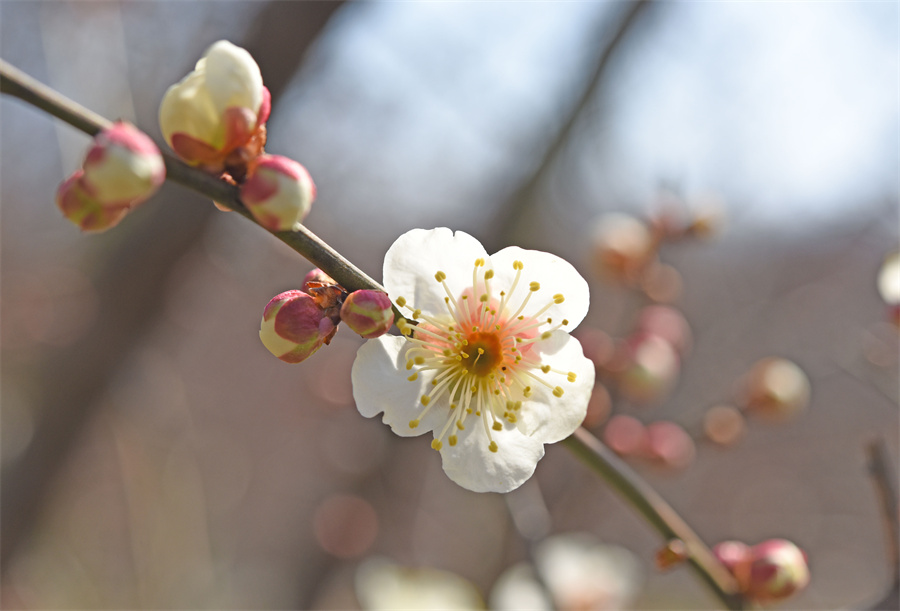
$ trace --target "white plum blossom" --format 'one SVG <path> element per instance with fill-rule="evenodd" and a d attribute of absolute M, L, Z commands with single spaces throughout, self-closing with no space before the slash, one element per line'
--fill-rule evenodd
<path fill-rule="evenodd" d="M 568 333 L 584 319 L 589 307 L 589 287 L 575 268 L 561 258 L 545 252 L 509 247 L 489 256 L 475 237 L 440 227 L 433 230 L 414 229 L 399 237 L 387 252 L 384 263 L 384 285 L 392 299 L 419 324 L 413 326 L 397 321 L 405 336 L 383 336 L 370 340 L 360 349 L 352 370 L 353 392 L 360 413 L 369 418 L 383 412 L 383 422 L 401 437 L 433 432 L 432 447 L 440 452 L 445 473 L 456 483 L 475 492 L 509 492 L 531 477 L 547 443 L 558 442 L 573 433 L 584 419 L 594 382 L 594 365 L 584 356 L 580 343 Z"/>

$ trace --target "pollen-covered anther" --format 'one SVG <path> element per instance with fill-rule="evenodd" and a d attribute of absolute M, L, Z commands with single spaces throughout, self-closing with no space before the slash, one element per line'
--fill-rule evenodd
<path fill-rule="evenodd" d="M 493 430 L 499 431 L 503 429 L 502 425 L 499 421 L 495 421 L 492 426 Z"/>
<path fill-rule="evenodd" d="M 560 294 L 553 295 L 553 299 L 554 303 L 559 304 L 564 303 L 565 299 L 564 295 Z"/>
<path fill-rule="evenodd" d="M 529 290 L 533 292 L 540 290 L 540 283 L 539 283 L 535 281 L 529 283 Z"/>
<path fill-rule="evenodd" d="M 414 429 L 417 428 L 420 422 L 418 419 L 412 419 L 408 424 L 410 429 Z"/>
<path fill-rule="evenodd" d="M 437 271 L 435 275 L 435 278 L 438 283 L 443 282 L 447 277 L 445 273 L 441 271 Z"/>
<path fill-rule="evenodd" d="M 455 446 L 457 443 L 458 439 L 456 435 L 450 435 L 448 438 L 448 442 L 451 447 Z"/>
<path fill-rule="evenodd" d="M 541 367 L 541 371 L 546 374 L 550 372 L 551 371 L 551 367 L 548 365 L 544 365 Z"/>
<path fill-rule="evenodd" d="M 564 392 L 564 391 L 560 386 L 556 386 L 553 391 L 553 395 L 559 398 L 563 396 Z"/>
<path fill-rule="evenodd" d="M 436 439 L 432 441 L 431 446 L 433 450 L 439 451 L 442 449 L 443 445 L 441 441 Z"/>
<path fill-rule="evenodd" d="M 422 395 L 424 396 L 421 396 L 420 401 L 423 406 L 427 406 L 430 402 L 430 397 L 426 395 Z"/>
<path fill-rule="evenodd" d="M 398 307 L 402 307 L 406 306 L 407 300 L 402 296 L 398 296 L 396 299 L 396 303 Z"/>
<path fill-rule="evenodd" d="M 567 373 L 567 378 L 568 382 L 573 383 L 576 381 L 577 377 L 576 373 L 572 372 Z"/>
<path fill-rule="evenodd" d="M 418 378 L 418 372 L 415 372 L 406 379 L 409 381 L 416 381 Z"/>
<path fill-rule="evenodd" d="M 498 446 L 496 442 L 495 441 L 491 441 L 489 445 L 489 450 L 494 453 L 498 452 Z"/>

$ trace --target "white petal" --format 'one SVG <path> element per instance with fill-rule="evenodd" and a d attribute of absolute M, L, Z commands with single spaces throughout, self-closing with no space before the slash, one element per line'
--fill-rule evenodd
<path fill-rule="evenodd" d="M 220 116 L 213 105 L 206 88 L 204 76 L 198 72 L 192 72 L 183 79 L 167 89 L 160 106 L 159 116 L 161 130 L 166 141 L 171 145 L 173 135 L 177 133 L 187 134 L 203 142 L 215 145 L 221 130 Z"/>
<path fill-rule="evenodd" d="M 368 341 L 359 349 L 351 373 L 354 398 L 359 412 L 370 419 L 383 411 L 382 421 L 391 427 L 394 433 L 400 436 L 418 436 L 444 424 L 448 409 L 441 405 L 434 405 L 414 430 L 409 427 L 409 421 L 419 418 L 424 408 L 419 401 L 427 382 L 432 378 L 420 376 L 417 381 L 410 381 L 406 378 L 413 372 L 405 369 L 406 360 L 405 353 L 412 344 L 402 337 L 387 335 Z"/>
<path fill-rule="evenodd" d="M 259 68 L 252 56 L 244 49 L 224 40 L 220 40 L 209 47 L 205 55 L 206 88 L 208 89 L 212 102 L 220 113 L 231 107 L 241 107 L 249 109 L 255 114 L 259 111 L 263 96 L 263 82 Z"/>
<path fill-rule="evenodd" d="M 584 420 L 594 384 L 595 370 L 593 363 L 584 356 L 580 342 L 563 331 L 557 331 L 548 339 L 537 343 L 536 347 L 540 350 L 543 363 L 561 371 L 576 373 L 575 382 L 568 382 L 566 375 L 553 372 L 544 375 L 539 369 L 534 374 L 563 389 L 563 397 L 556 397 L 551 389 L 539 383 L 532 385 L 533 393 L 531 397 L 523 401 L 517 424 L 522 432 L 539 440 L 543 443 L 555 443 L 571 435 Z"/>
<path fill-rule="evenodd" d="M 475 259 L 482 258 L 488 261 L 488 255 L 478 240 L 461 231 L 453 232 L 445 227 L 431 230 L 414 229 L 400 236 L 389 249 L 385 257 L 383 280 L 391 300 L 395 300 L 400 296 L 404 297 L 411 306 L 430 314 L 441 314 L 447 312 L 444 300 L 446 294 L 443 287 L 434 277 L 439 270 L 446 274 L 446 281 L 454 297 L 458 298 L 465 288 L 471 287 Z"/>
<path fill-rule="evenodd" d="M 524 312 L 526 316 L 539 310 L 552 300 L 554 295 L 562 294 L 566 300 L 562 303 L 552 305 L 541 317 L 551 317 L 555 324 L 567 319 L 569 323 L 564 329 L 572 330 L 585 318 L 589 307 L 589 290 L 587 282 L 571 264 L 556 255 L 536 250 L 527 250 L 512 246 L 505 248 L 491 256 L 491 262 L 495 272 L 494 286 L 497 291 L 509 289 L 516 274 L 512 264 L 518 260 L 524 264 L 522 274 L 509 306 L 514 312 L 519 306 L 529 290 L 529 283 L 537 281 L 541 288 L 532 295 Z"/>
<path fill-rule="evenodd" d="M 515 427 L 509 426 L 500 431 L 491 431 L 492 437 L 498 446 L 498 452 L 490 452 L 487 436 L 479 419 L 472 417 L 466 421 L 467 429 L 459 434 L 459 442 L 454 446 L 450 446 L 445 439 L 441 453 L 444 470 L 448 477 L 461 486 L 475 492 L 508 492 L 517 488 L 533 475 L 537 463 L 544 454 L 543 444 L 537 439 L 523 435 Z"/>

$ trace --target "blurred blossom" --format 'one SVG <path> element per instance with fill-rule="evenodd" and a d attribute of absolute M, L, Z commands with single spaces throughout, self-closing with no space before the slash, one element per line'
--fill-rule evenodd
<path fill-rule="evenodd" d="M 399 237 L 387 252 L 384 264 L 384 285 L 397 304 L 421 323 L 413 330 L 400 318 L 401 330 L 411 337 L 382 336 L 369 341 L 360 349 L 352 371 L 354 396 L 360 413 L 369 418 L 383 412 L 383 420 L 397 435 L 410 436 L 433 432 L 432 448 L 440 452 L 445 472 L 457 484 L 474 491 L 508 492 L 518 487 L 532 475 L 547 443 L 554 443 L 568 436 L 583 422 L 594 383 L 594 368 L 568 330 L 577 326 L 587 313 L 589 302 L 588 284 L 569 263 L 549 253 L 510 247 L 489 256 L 479 242 L 467 234 L 442 228 L 433 230 L 413 230 Z M 406 296 L 416 299 L 414 304 L 407 304 Z"/>
<path fill-rule="evenodd" d="M 635 284 L 640 278 L 644 270 L 655 257 L 657 244 L 646 224 L 636 218 L 622 214 L 609 214 L 602 217 L 597 223 L 594 230 L 593 257 L 595 267 L 602 278 L 609 281 L 629 285 Z"/>
<path fill-rule="evenodd" d="M 677 380 L 680 368 L 678 354 L 669 342 L 659 336 L 644 333 L 629 338 L 623 346 L 625 355 L 626 366 L 617 379 L 619 392 L 629 400 L 638 403 L 649 403 L 661 399 L 674 385 Z"/>
<path fill-rule="evenodd" d="M 166 91 L 159 110 L 160 126 L 167 143 L 186 162 L 217 174 L 227 170 L 238 182 L 243 178 L 247 163 L 262 152 L 266 139 L 265 123 L 270 112 L 270 95 L 263 83 L 259 68 L 247 51 L 223 39 L 209 47 L 192 72 Z"/>
<path fill-rule="evenodd" d="M 878 274 L 878 286 L 879 294 L 886 304 L 893 306 L 900 304 L 900 252 L 895 252 L 888 256 L 883 263 Z"/>
<path fill-rule="evenodd" d="M 782 421 L 796 416 L 807 408 L 810 398 L 810 382 L 803 370 L 789 359 L 770 357 L 758 361 L 743 379 L 743 384 L 745 408 L 750 412 L 775 421 Z"/>
<path fill-rule="evenodd" d="M 683 469 L 692 463 L 696 455 L 696 449 L 693 440 L 683 428 L 676 423 L 665 421 L 653 422 L 647 426 L 648 446 L 649 456 L 658 461 L 665 467 L 676 469 Z"/>
<path fill-rule="evenodd" d="M 636 331 L 655 335 L 665 340 L 678 352 L 679 356 L 684 357 L 689 353 L 692 343 L 691 329 L 686 319 L 680 311 L 670 306 L 660 305 L 653 305 L 643 308 L 640 312 L 636 326 Z"/>
<path fill-rule="evenodd" d="M 445 571 L 429 568 L 410 568 L 397 565 L 383 558 L 370 558 L 363 562 L 357 570 L 355 582 L 357 597 L 363 609 L 370 611 L 417 610 L 422 611 L 437 610 L 477 610 L 485 608 L 481 596 L 472 584 L 458 575 Z"/>
<path fill-rule="evenodd" d="M 648 452 L 649 438 L 646 428 L 642 422 L 631 416 L 619 414 L 612 417 L 606 425 L 603 432 L 604 441 L 613 451 L 622 456 L 643 456 Z"/>
<path fill-rule="evenodd" d="M 658 303 L 672 303 L 677 301 L 681 298 L 683 291 L 683 279 L 681 274 L 675 267 L 654 260 L 646 268 L 640 279 L 640 287 L 648 298 Z"/>
<path fill-rule="evenodd" d="M 492 609 L 555 609 L 559 611 L 592 611 L 615 610 L 626 608 L 633 602 L 639 590 L 642 579 L 639 562 L 630 551 L 622 547 L 600 543 L 594 536 L 586 533 L 574 533 L 550 537 L 538 544 L 535 550 L 535 565 L 540 577 L 540 582 L 522 565 L 515 565 L 500 577 L 492 590 L 490 600 Z"/>
<path fill-rule="evenodd" d="M 596 368 L 600 369 L 604 368 L 613 357 L 615 352 L 615 343 L 611 337 L 605 332 L 600 329 L 588 327 L 585 327 L 578 330 L 574 335 L 578 338 L 582 345 L 585 356 L 593 362 Z"/>
<path fill-rule="evenodd" d="M 751 600 L 766 602 L 783 600 L 806 588 L 810 580 L 810 574 L 805 553 L 790 541 L 782 539 L 772 539 L 753 546 L 750 552 L 750 575 L 746 594 Z"/>
<path fill-rule="evenodd" d="M 315 537 L 322 549 L 336 557 L 344 559 L 357 558 L 366 553 L 375 541 L 379 531 L 379 525 L 377 515 L 371 504 L 363 498 L 351 495 L 338 494 L 327 498 L 316 509 L 313 520 Z"/>
<path fill-rule="evenodd" d="M 705 413 L 703 421 L 703 429 L 707 438 L 716 444 L 725 446 L 734 444 L 743 436 L 745 429 L 744 417 L 738 408 L 728 405 L 719 405 L 711 408 Z"/>

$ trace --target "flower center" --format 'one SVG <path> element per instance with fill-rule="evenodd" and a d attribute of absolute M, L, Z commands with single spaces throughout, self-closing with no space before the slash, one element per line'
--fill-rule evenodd
<path fill-rule="evenodd" d="M 456 430 L 464 430 L 470 415 L 480 420 L 484 426 L 492 453 L 498 451 L 498 445 L 492 438 L 492 431 L 502 431 L 505 425 L 515 425 L 524 401 L 533 395 L 535 385 L 543 385 L 558 399 L 565 393 L 562 387 L 551 383 L 545 378 L 551 374 L 563 375 L 569 383 L 575 382 L 575 374 L 555 369 L 543 362 L 535 344 L 550 338 L 553 332 L 568 324 L 566 319 L 555 325 L 551 318 L 541 318 L 549 308 L 564 301 L 563 294 L 553 295 L 549 302 L 529 316 L 523 314 L 533 294 L 541 290 L 538 282 L 530 282 L 524 297 L 514 306 L 513 298 L 519 285 L 524 265 L 519 260 L 513 263 L 516 276 L 508 289 L 495 294 L 492 284 L 494 270 L 481 270 L 485 265 L 484 259 L 476 259 L 470 287 L 455 296 L 446 283 L 446 274 L 438 270 L 434 278 L 444 287 L 446 312 L 426 314 L 408 304 L 404 297 L 398 296 L 395 301 L 399 307 L 408 309 L 419 324 L 413 327 L 402 317 L 397 322 L 398 327 L 412 345 L 406 353 L 410 381 L 417 381 L 420 374 L 431 376 L 429 392 L 419 397 L 424 410 L 408 426 L 416 428 L 426 413 L 436 405 L 448 405 L 447 419 L 432 443 L 434 449 L 441 450 L 445 438 L 452 447 L 457 444 Z"/>
<path fill-rule="evenodd" d="M 477 377 L 484 377 L 492 373 L 503 360 L 503 352 L 500 341 L 496 333 L 482 332 L 474 332 L 468 335 L 465 351 L 466 355 L 461 362 L 466 369 Z"/>

